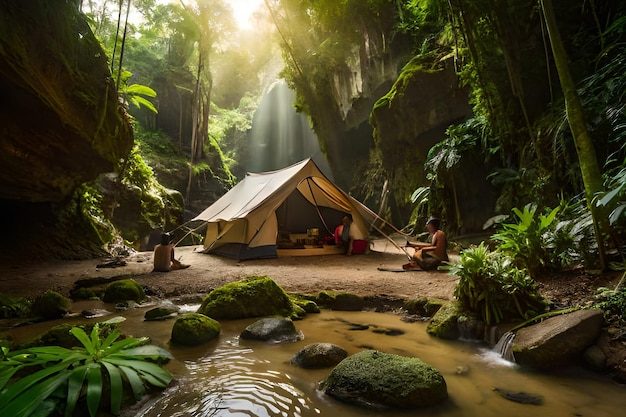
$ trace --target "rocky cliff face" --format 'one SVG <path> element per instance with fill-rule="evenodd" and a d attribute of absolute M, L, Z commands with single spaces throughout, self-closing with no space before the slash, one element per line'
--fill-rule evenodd
<path fill-rule="evenodd" d="M 103 236 L 84 217 L 85 208 L 72 197 L 78 186 L 96 178 L 100 173 L 112 171 L 121 159 L 126 159 L 133 144 L 133 135 L 127 114 L 119 102 L 115 86 L 110 76 L 106 57 L 83 17 L 78 11 L 76 1 L 66 0 L 53 1 L 37 0 L 28 1 L 8 0 L 0 3 L 0 145 L 0 202 L 3 212 L 0 228 L 9 247 L 2 250 L 5 257 L 10 252 L 28 253 L 29 259 L 41 257 L 81 258 L 101 253 Z"/>
<path fill-rule="evenodd" d="M 117 93 L 109 72 L 106 56 L 73 1 L 26 1 L 10 0 L 0 4 L 0 124 L 0 199 L 39 202 L 59 201 L 66 197 L 80 184 L 96 178 L 100 173 L 112 170 L 114 164 L 127 155 L 133 143 L 132 131 L 126 114 L 118 102 Z"/>

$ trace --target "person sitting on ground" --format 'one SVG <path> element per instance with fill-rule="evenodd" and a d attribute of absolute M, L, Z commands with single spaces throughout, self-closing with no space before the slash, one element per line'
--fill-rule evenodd
<path fill-rule="evenodd" d="M 154 264 L 153 272 L 167 272 L 174 270 L 187 268 L 191 265 L 182 264 L 179 260 L 175 259 L 174 246 L 170 233 L 163 233 L 161 236 L 161 240 L 160 244 L 156 245 L 154 249 L 153 266 Z"/>
<path fill-rule="evenodd" d="M 418 248 L 415 252 L 411 261 L 403 266 L 403 269 L 410 270 L 416 269 L 427 270 L 431 270 L 435 269 L 443 263 L 449 260 L 447 252 L 447 242 L 445 233 L 439 229 L 440 225 L 440 220 L 432 216 L 426 223 L 427 229 L 431 237 L 431 243 L 411 243 L 407 241 L 407 246 Z"/>
<path fill-rule="evenodd" d="M 346 215 L 342 218 L 342 222 L 335 230 L 335 243 L 338 245 L 342 245 L 346 254 L 347 255 L 367 253 L 369 248 L 368 242 L 365 235 L 355 223 L 354 224 L 350 215 Z"/>

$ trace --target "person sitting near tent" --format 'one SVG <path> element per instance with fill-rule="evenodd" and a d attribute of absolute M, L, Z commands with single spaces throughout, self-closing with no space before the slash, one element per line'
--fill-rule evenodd
<path fill-rule="evenodd" d="M 334 233 L 335 239 L 335 244 L 343 246 L 346 254 L 348 255 L 366 253 L 368 249 L 368 242 L 365 235 L 353 221 L 350 215 L 345 215 L 342 219 L 342 223 L 336 228 Z"/>
<path fill-rule="evenodd" d="M 179 260 L 175 259 L 174 246 L 170 233 L 162 233 L 160 244 L 156 245 L 154 249 L 153 266 L 153 272 L 168 272 L 172 270 L 184 269 L 190 267 L 190 265 L 182 264 Z"/>
<path fill-rule="evenodd" d="M 447 242 L 445 233 L 439 229 L 440 225 L 440 219 L 432 217 L 426 222 L 426 227 L 431 237 L 431 243 L 422 242 L 414 243 L 407 242 L 407 246 L 415 248 L 419 248 L 415 252 L 410 262 L 403 265 L 403 269 L 408 270 L 414 270 L 418 269 L 425 270 L 430 270 L 435 269 L 443 263 L 448 261 L 447 246 Z"/>

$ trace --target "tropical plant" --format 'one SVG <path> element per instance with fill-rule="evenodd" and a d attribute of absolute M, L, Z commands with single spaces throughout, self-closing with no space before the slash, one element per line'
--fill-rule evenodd
<path fill-rule="evenodd" d="M 84 399 L 90 416 L 94 417 L 102 406 L 101 399 L 103 395 L 110 394 L 109 411 L 116 415 L 120 413 L 124 393 L 130 388 L 135 400 L 139 400 L 150 386 L 161 388 L 167 387 L 173 376 L 160 366 L 170 360 L 171 356 L 165 349 L 152 345 L 147 345 L 148 338 L 122 338 L 120 331 L 114 330 L 102 341 L 99 324 L 95 324 L 89 337 L 82 328 L 74 327 L 69 331 L 84 346 L 72 349 L 56 346 L 33 347 L 11 352 L 3 347 L 0 365 L 0 415 L 16 417 L 39 416 L 49 416 L 55 411 L 66 416 L 72 416 L 80 400 Z M 15 375 L 28 374 L 16 380 Z"/>
<path fill-rule="evenodd" d="M 120 93 L 126 102 L 129 102 L 138 107 L 144 106 L 151 111 L 156 114 L 158 111 L 152 102 L 149 101 L 146 97 L 154 98 L 157 94 L 152 88 L 144 85 L 135 83 L 129 85 L 128 83 L 132 76 L 131 71 L 123 71 L 121 75 L 121 81 L 118 92 Z"/>
<path fill-rule="evenodd" d="M 479 246 L 463 251 L 459 263 L 444 267 L 452 274 L 459 276 L 460 280 L 455 290 L 455 295 L 465 308 L 480 315 L 486 324 L 496 324 L 505 320 L 528 319 L 544 311 L 546 307 L 546 302 L 537 291 L 535 282 L 525 270 L 516 268 L 507 256 L 499 252 L 491 252 L 483 242 Z"/>
<path fill-rule="evenodd" d="M 556 207 L 546 215 L 540 214 L 536 216 L 537 207 L 529 204 L 521 210 L 514 208 L 513 212 L 517 218 L 517 222 L 501 224 L 502 229 L 492 237 L 500 243 L 498 250 L 511 256 L 517 266 L 527 268 L 532 277 L 542 270 L 553 267 L 552 256 L 548 243 L 550 234 L 555 224 L 555 220 L 560 207 Z"/>

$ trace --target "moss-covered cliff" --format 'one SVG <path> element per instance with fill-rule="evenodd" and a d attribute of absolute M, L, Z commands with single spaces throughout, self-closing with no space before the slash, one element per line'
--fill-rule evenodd
<path fill-rule="evenodd" d="M 34 0 L 29 2 L 15 1 L 3 1 L 0 5 L 0 89 L 3 99 L 0 109 L 0 198 L 36 202 L 59 201 L 71 194 L 76 187 L 86 181 L 94 179 L 102 172 L 111 171 L 120 158 L 125 158 L 133 145 L 132 131 L 125 112 L 118 101 L 116 89 L 110 77 L 105 54 L 78 10 L 76 1 L 56 1 Z"/>

